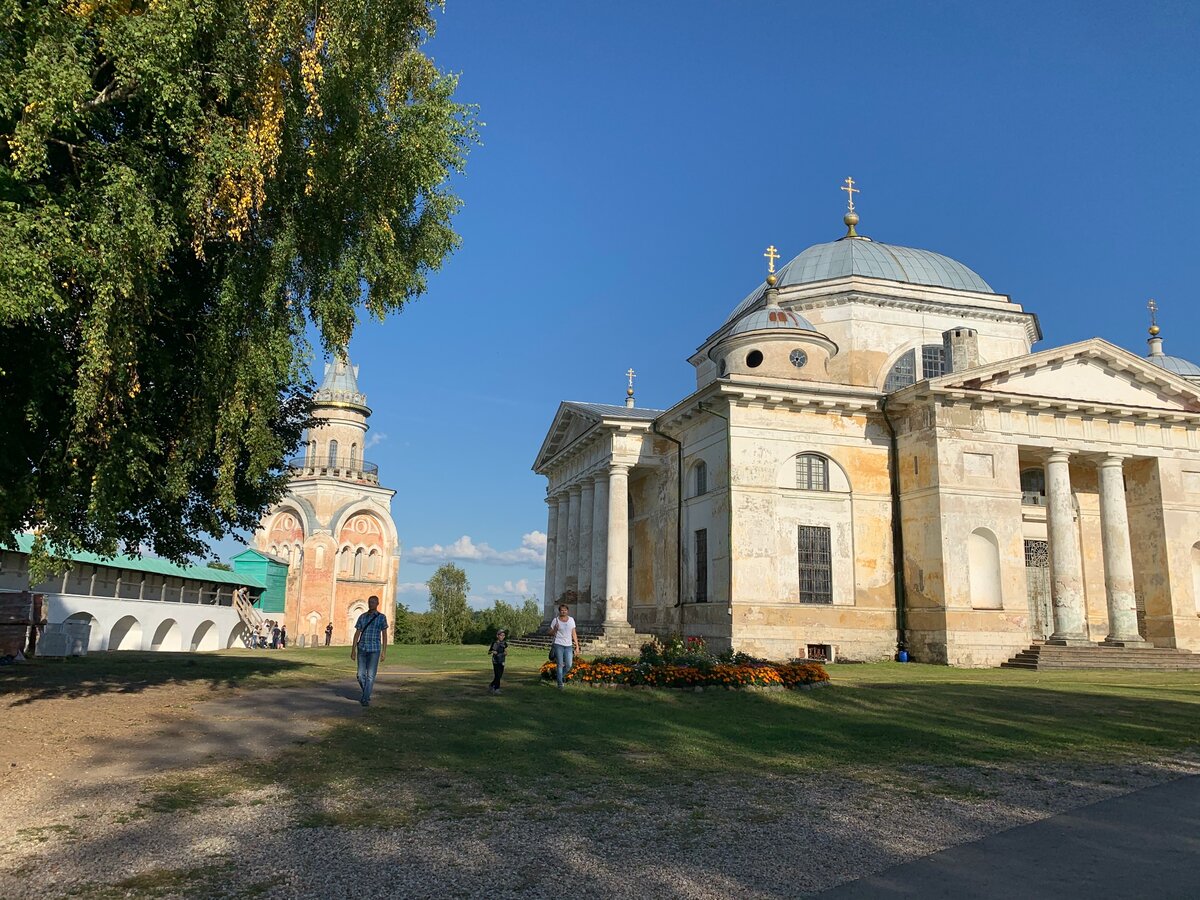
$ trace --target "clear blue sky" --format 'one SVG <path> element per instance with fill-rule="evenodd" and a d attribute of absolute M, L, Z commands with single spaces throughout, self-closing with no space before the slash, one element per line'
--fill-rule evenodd
<path fill-rule="evenodd" d="M 1200 254 L 1192 221 L 1200 200 L 1200 3 L 1075 3 L 525 2 L 450 0 L 429 51 L 441 67 L 462 73 L 458 98 L 479 105 L 483 139 L 457 188 L 466 205 L 457 222 L 464 245 L 432 279 L 429 294 L 386 323 L 363 322 L 351 346 L 379 442 L 367 452 L 396 494 L 392 511 L 406 550 L 400 581 L 419 586 L 451 552 L 412 553 L 467 537 L 476 550 L 458 554 L 477 599 L 542 592 L 542 570 L 521 547 L 524 536 L 545 529 L 544 481 L 529 469 L 561 399 L 622 402 L 627 367 L 636 368 L 638 405 L 669 407 L 695 386 L 686 358 L 762 277 L 762 248 L 773 242 L 786 259 L 843 233 L 841 179 L 856 178 L 862 233 L 887 242 L 935 250 L 960 260 L 1041 318 L 1045 348 L 1097 335 L 1144 354 L 1147 298 L 1158 299 L 1167 352 L 1200 361 L 1196 306 Z M 400 598 L 424 609 L 427 595 L 418 586 Z"/>

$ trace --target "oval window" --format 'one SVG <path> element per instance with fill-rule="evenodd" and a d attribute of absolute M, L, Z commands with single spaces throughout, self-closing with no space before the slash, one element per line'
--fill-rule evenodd
<path fill-rule="evenodd" d="M 791 362 L 795 367 L 800 368 L 804 367 L 808 359 L 806 352 L 800 349 L 795 349 L 791 351 L 789 358 Z"/>
<path fill-rule="evenodd" d="M 723 357 L 719 362 L 718 372 L 720 377 L 726 375 L 727 366 L 726 361 Z"/>
<path fill-rule="evenodd" d="M 747 366 L 751 368 L 755 368 L 761 365 L 764 357 L 761 351 L 757 350 L 753 350 L 747 355 L 746 362 Z"/>

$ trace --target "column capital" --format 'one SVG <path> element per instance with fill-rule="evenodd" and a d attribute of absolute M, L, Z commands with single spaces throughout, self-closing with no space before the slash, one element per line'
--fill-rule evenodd
<path fill-rule="evenodd" d="M 1124 460 L 1131 458 L 1131 454 L 1107 453 L 1098 463 L 1098 468 L 1108 468 L 1112 467 L 1119 468 L 1123 468 L 1123 464 Z"/>
<path fill-rule="evenodd" d="M 582 490 L 582 487 L 580 483 L 576 482 L 568 486 L 566 492 L 571 496 L 576 496 L 580 494 Z"/>
<path fill-rule="evenodd" d="M 1070 457 L 1076 454 L 1075 450 L 1060 448 L 1052 448 L 1047 457 L 1047 463 L 1056 462 L 1064 462 L 1069 461 Z"/>
<path fill-rule="evenodd" d="M 628 474 L 632 466 L 629 464 L 613 462 L 609 464 L 609 474 Z"/>

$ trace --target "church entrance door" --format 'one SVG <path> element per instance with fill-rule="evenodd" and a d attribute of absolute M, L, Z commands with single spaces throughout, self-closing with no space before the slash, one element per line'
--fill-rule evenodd
<path fill-rule="evenodd" d="M 1032 637 L 1036 640 L 1045 640 L 1053 631 L 1053 614 L 1051 602 L 1048 545 L 1048 541 L 1038 540 L 1024 540 L 1028 601 L 1029 605 Z"/>

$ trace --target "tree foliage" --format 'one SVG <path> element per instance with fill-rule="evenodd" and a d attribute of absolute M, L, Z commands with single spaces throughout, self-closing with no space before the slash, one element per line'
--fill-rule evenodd
<path fill-rule="evenodd" d="M 397 601 L 395 605 L 393 632 L 393 644 L 413 644 L 420 643 L 419 634 L 420 614 L 412 611 L 403 603 Z"/>
<path fill-rule="evenodd" d="M 519 637 L 536 630 L 542 621 L 542 611 L 536 597 L 526 597 L 521 608 L 500 600 L 495 600 L 491 608 L 475 611 L 472 615 L 472 621 L 463 638 L 463 643 L 490 643 L 499 629 L 505 629 L 509 638 Z"/>
<path fill-rule="evenodd" d="M 452 563 L 446 563 L 439 567 L 427 583 L 430 593 L 430 604 L 429 617 L 437 643 L 462 643 L 464 634 L 471 620 L 471 612 L 467 603 L 467 597 L 470 587 L 465 571 Z"/>
<path fill-rule="evenodd" d="M 250 527 L 287 484 L 282 462 L 298 442 L 310 411 L 310 328 L 325 354 L 343 351 L 361 312 L 381 318 L 424 291 L 427 276 L 458 243 L 450 221 L 459 204 L 446 183 L 475 139 L 474 112 L 451 99 L 456 83 L 420 51 L 435 25 L 428 0 L 209 0 L 0 0 L 0 418 L 9 425 L 0 459 L 0 543 L 29 528 L 57 547 L 105 553 L 146 549 L 176 559 L 203 552 L 206 538 Z"/>

